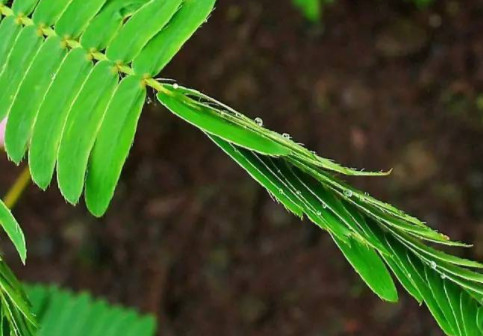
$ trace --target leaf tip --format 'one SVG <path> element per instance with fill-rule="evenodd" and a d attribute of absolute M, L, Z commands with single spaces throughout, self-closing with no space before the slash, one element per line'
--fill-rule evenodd
<path fill-rule="evenodd" d="M 97 218 L 101 218 L 106 213 L 108 206 L 108 205 L 109 204 L 105 205 L 97 200 L 93 200 L 92 197 L 90 197 L 88 192 L 86 192 L 86 198 L 85 196 L 86 205 L 90 213 Z"/>

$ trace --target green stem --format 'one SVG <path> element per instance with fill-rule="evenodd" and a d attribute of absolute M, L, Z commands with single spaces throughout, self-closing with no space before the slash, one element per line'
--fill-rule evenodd
<path fill-rule="evenodd" d="M 26 167 L 19 176 L 4 198 L 4 202 L 6 206 L 11 210 L 16 204 L 25 190 L 29 184 L 31 180 L 30 173 L 28 167 Z"/>

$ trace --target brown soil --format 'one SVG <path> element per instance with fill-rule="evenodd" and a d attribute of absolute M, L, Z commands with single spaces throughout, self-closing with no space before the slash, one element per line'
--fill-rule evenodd
<path fill-rule="evenodd" d="M 23 280 L 52 282 L 78 290 L 87 289 L 114 302 L 130 305 L 159 316 L 160 335 L 288 335 L 328 336 L 337 335 L 442 335 L 427 312 L 401 291 L 401 302 L 396 305 L 381 302 L 365 287 L 324 232 L 285 213 L 260 187 L 194 128 L 177 119 L 158 104 L 150 104 L 144 112 L 136 141 L 108 215 L 98 221 L 88 214 L 83 205 L 73 208 L 65 203 L 54 185 L 45 193 L 31 186 L 14 212 L 27 234 L 29 250 L 28 266 L 20 267 L 10 244 L 3 244 L 8 261 Z M 350 179 L 359 187 L 422 218 L 454 238 L 477 245 L 464 253 L 469 257 L 483 259 L 483 95 L 483 1 L 439 1 L 427 10 L 417 10 L 409 1 L 339 0 L 325 12 L 324 29 L 308 25 L 287 0 L 222 0 L 211 19 L 179 55 L 163 76 L 177 79 L 181 83 L 201 90 L 254 117 L 262 117 L 266 126 L 288 134 L 325 156 L 351 166 L 378 169 L 396 168 L 389 178 Z M 2 160 L 0 186 L 5 190 L 20 170 Z"/>

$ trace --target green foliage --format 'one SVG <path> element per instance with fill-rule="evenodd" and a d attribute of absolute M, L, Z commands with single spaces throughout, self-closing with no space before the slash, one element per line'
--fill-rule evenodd
<path fill-rule="evenodd" d="M 214 5 L 214 0 L 91 0 L 55 1 L 43 0 L 35 7 L 36 1 L 15 0 L 12 9 L 4 6 L 2 12 L 5 17 L 0 24 L 0 36 L 7 36 L 0 40 L 0 59 L 4 59 L 0 73 L 0 84 L 7 89 L 0 91 L 0 117 L 8 116 L 5 143 L 7 154 L 12 161 L 20 163 L 29 148 L 29 168 L 33 179 L 43 190 L 49 185 L 56 166 L 59 190 L 72 205 L 78 202 L 85 188 L 88 208 L 98 217 L 106 211 L 130 148 L 146 94 L 147 80 L 161 71 L 209 15 Z M 33 11 L 32 19 L 25 16 Z M 104 118 L 111 123 L 103 123 Z"/>
<path fill-rule="evenodd" d="M 320 20 L 323 7 L 327 4 L 333 2 L 333 0 L 292 0 L 294 5 L 297 6 L 307 19 L 314 22 Z"/>
<path fill-rule="evenodd" d="M 322 15 L 323 10 L 325 6 L 334 3 L 335 0 L 292 0 L 293 4 L 298 8 L 309 21 L 316 22 L 320 20 Z M 420 8 L 424 8 L 432 4 L 434 0 L 405 0 L 413 2 L 416 6 Z"/>
<path fill-rule="evenodd" d="M 32 336 L 36 334 L 37 328 L 37 323 L 34 314 L 32 313 L 30 304 L 24 291 L 22 286 L 8 267 L 3 261 L 0 261 L 0 335 L 5 336 Z"/>
<path fill-rule="evenodd" d="M 165 85 L 157 98 L 172 112 L 199 128 L 267 190 L 273 198 L 281 203 L 291 212 L 300 217 L 306 217 L 323 229 L 328 231 L 344 255 L 366 283 L 378 296 L 387 301 L 397 301 L 398 295 L 392 278 L 389 274 L 390 269 L 400 283 L 418 302 L 426 304 L 440 326 L 447 335 L 479 335 L 483 332 L 482 315 L 483 274 L 470 269 L 482 269 L 482 264 L 444 253 L 429 246 L 425 243 L 452 246 L 467 246 L 464 244 L 450 241 L 447 237 L 433 230 L 417 219 L 399 210 L 341 182 L 334 174 L 355 175 L 377 175 L 382 173 L 368 173 L 342 167 L 328 160 L 321 158 L 284 136 L 265 129 L 260 124 L 245 117 L 238 112 L 196 91 L 173 85 Z M 262 150 L 251 146 L 245 141 L 255 133 L 286 149 L 288 153 L 283 155 L 277 146 L 277 153 L 270 153 L 264 146 Z M 208 122 L 216 117 L 234 127 L 238 127 L 242 140 L 225 133 L 221 122 L 216 124 Z"/>
<path fill-rule="evenodd" d="M 0 201 L 0 223 L 2 227 L 5 231 L 17 250 L 22 262 L 25 263 L 27 254 L 27 249 L 24 235 L 18 223 L 4 203 Z"/>
<path fill-rule="evenodd" d="M 265 129 L 261 120 L 253 120 L 197 91 L 161 82 L 154 79 L 210 14 L 215 0 L 39 0 L 15 0 L 12 7 L 0 6 L 3 17 L 0 25 L 0 115 L 7 116 L 6 145 L 7 155 L 18 164 L 29 149 L 29 166 L 34 181 L 42 188 L 48 187 L 57 166 L 57 178 L 60 191 L 69 202 L 76 204 L 84 191 L 88 208 L 96 217 L 104 214 L 112 197 L 133 140 L 148 86 L 156 90 L 158 100 L 174 114 L 198 128 L 245 170 L 288 210 L 301 218 L 305 217 L 329 233 L 351 265 L 372 290 L 385 301 L 396 302 L 398 297 L 393 275 L 418 302 L 426 304 L 445 334 L 457 336 L 474 336 L 483 334 L 483 274 L 471 269 L 482 269 L 483 265 L 442 252 L 429 245 L 464 246 L 433 230 L 417 219 L 340 181 L 339 175 L 378 176 L 388 174 L 383 172 L 366 172 L 344 167 L 319 156 L 284 135 Z M 12 216 L 4 216 L 2 223 L 24 259 L 25 249 Z M 61 319 L 53 312 L 54 319 Z"/>
<path fill-rule="evenodd" d="M 142 316 L 133 310 L 110 305 L 106 301 L 92 299 L 90 295 L 86 293 L 76 295 L 53 286 L 48 287 L 40 285 L 26 286 L 27 294 L 32 303 L 32 310 L 39 322 L 38 336 L 115 336 L 154 336 L 156 329 L 155 319 L 151 316 Z"/>

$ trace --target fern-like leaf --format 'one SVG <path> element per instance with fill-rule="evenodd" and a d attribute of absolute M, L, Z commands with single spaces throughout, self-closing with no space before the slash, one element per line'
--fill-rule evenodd
<path fill-rule="evenodd" d="M 11 8 L 0 4 L 3 17 L 0 27 L 0 85 L 3 89 L 0 93 L 0 118 L 8 117 L 5 142 L 8 157 L 18 165 L 28 149 L 31 177 L 43 189 L 47 188 L 57 167 L 57 181 L 62 194 L 71 204 L 76 204 L 85 190 L 88 208 L 99 217 L 105 212 L 112 197 L 124 163 L 134 138 L 137 123 L 146 95 L 146 87 L 156 81 L 152 77 L 159 73 L 205 20 L 213 9 L 214 0 L 45 0 L 15 0 Z"/>
<path fill-rule="evenodd" d="M 159 82 L 154 79 L 213 10 L 215 0 L 15 0 L 10 8 L 0 0 L 0 11 L 3 16 L 0 27 L 0 117 L 7 116 L 6 143 L 7 155 L 18 164 L 29 149 L 29 169 L 35 182 L 43 189 L 50 184 L 56 165 L 59 189 L 68 201 L 76 204 L 84 191 L 89 211 L 98 216 L 105 213 L 131 146 L 148 86 L 156 90 L 159 101 L 177 116 L 197 127 L 262 185 L 278 201 L 297 216 L 307 218 L 328 232 L 349 262 L 373 291 L 384 300 L 397 302 L 398 296 L 391 273 L 417 301 L 426 305 L 446 334 L 456 336 L 474 336 L 483 334 L 483 275 L 473 269 L 483 268 L 481 264 L 442 252 L 430 245 L 467 246 L 437 232 L 418 220 L 341 182 L 338 175 L 356 175 L 378 176 L 388 174 L 384 172 L 365 172 L 343 167 L 308 150 L 288 137 L 269 130 L 230 108 L 194 90 Z"/>
<path fill-rule="evenodd" d="M 123 336 L 154 336 L 156 329 L 156 322 L 152 316 L 142 316 L 133 310 L 110 305 L 103 300 L 96 300 L 86 293 L 76 295 L 68 291 L 61 290 L 54 286 L 30 285 L 26 287 L 27 294 L 33 305 L 32 309 L 39 322 L 38 336 L 106 336 L 110 335 Z"/>
<path fill-rule="evenodd" d="M 399 299 L 392 278 L 389 274 L 389 269 L 403 286 L 417 301 L 426 305 L 447 335 L 458 336 L 475 336 L 483 334 L 482 314 L 483 274 L 471 269 L 483 269 L 482 264 L 445 253 L 432 247 L 428 243 L 452 246 L 468 246 L 462 243 L 450 241 L 448 237 L 435 231 L 416 219 L 341 182 L 333 173 L 350 175 L 361 173 L 340 166 L 320 158 L 288 138 L 274 133 L 230 108 L 196 91 L 173 85 L 165 85 L 157 97 L 170 111 L 201 129 L 226 153 L 242 167 L 278 201 L 297 216 L 306 217 L 323 229 L 328 231 L 341 251 L 360 276 L 375 293 L 384 300 L 393 302 Z M 247 133 L 245 140 L 254 133 L 288 149 L 288 154 L 270 153 L 233 138 L 223 132 L 223 127 L 211 127 L 215 124 L 205 120 L 218 119 L 218 123 L 229 123 L 231 127 Z"/>

